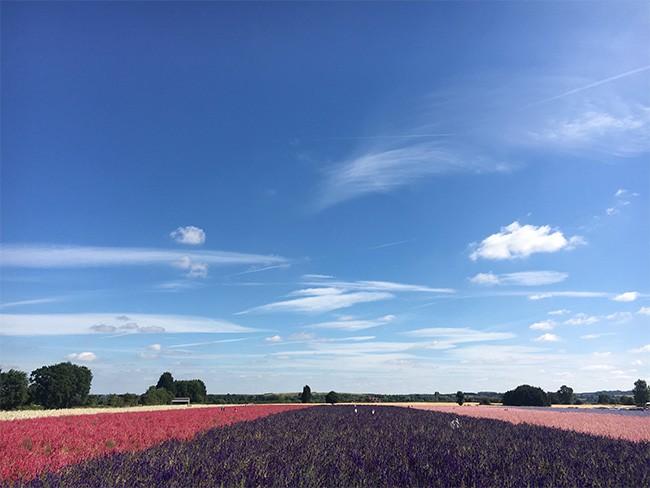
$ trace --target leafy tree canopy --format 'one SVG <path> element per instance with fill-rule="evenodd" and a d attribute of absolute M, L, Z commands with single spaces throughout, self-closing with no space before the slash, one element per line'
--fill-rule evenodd
<path fill-rule="evenodd" d="M 549 406 L 550 403 L 546 394 L 541 388 L 528 385 L 519 385 L 515 390 L 507 391 L 503 396 L 503 404 L 511 406 Z"/>
<path fill-rule="evenodd" d="M 75 365 L 69 362 L 49 366 L 45 366 L 32 371 L 30 378 L 31 384 L 29 390 L 32 401 L 47 408 L 66 408 L 84 405 L 89 393 L 92 379 L 92 373 L 87 367 Z"/>
<path fill-rule="evenodd" d="M 635 405 L 643 407 L 649 401 L 650 397 L 650 391 L 647 384 L 645 380 L 639 379 L 634 383 L 635 387 L 633 391 L 634 401 Z"/>
<path fill-rule="evenodd" d="M 175 386 L 175 382 L 171 373 L 169 372 L 164 372 L 160 377 L 157 384 L 156 383 L 156 388 L 163 388 L 167 390 L 174 395 L 176 393 Z"/>
<path fill-rule="evenodd" d="M 27 373 L 20 371 L 11 369 L 7 372 L 0 371 L 0 408 L 4 410 L 16 409 L 26 403 L 28 399 L 28 382 Z"/>

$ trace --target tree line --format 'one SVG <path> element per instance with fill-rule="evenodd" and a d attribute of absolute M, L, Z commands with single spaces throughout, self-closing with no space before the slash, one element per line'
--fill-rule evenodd
<path fill-rule="evenodd" d="M 35 369 L 28 377 L 26 372 L 13 369 L 5 372 L 0 369 L 0 410 L 11 410 L 26 407 L 40 407 L 48 409 L 56 409 L 89 406 L 116 406 L 114 407 L 142 405 L 171 404 L 175 397 L 188 397 L 191 403 L 207 403 L 207 393 L 205 385 L 202 380 L 174 380 L 170 372 L 166 372 L 162 374 L 157 384 L 149 387 L 144 394 L 127 393 L 122 395 L 111 394 L 107 395 L 91 395 L 90 391 L 93 375 L 89 368 L 66 362 Z"/>
<path fill-rule="evenodd" d="M 87 367 L 66 362 L 35 369 L 29 376 L 24 372 L 12 369 L 6 372 L 0 371 L 0 409 L 7 410 L 33 406 L 51 409 L 67 408 L 81 406 L 107 406 L 118 407 L 125 406 L 171 404 L 175 397 L 188 397 L 191 403 L 224 404 L 269 403 L 377 403 L 456 402 L 460 405 L 466 402 L 475 402 L 486 405 L 497 403 L 514 406 L 548 406 L 552 404 L 572 405 L 586 403 L 636 405 L 644 408 L 650 399 L 650 390 L 645 380 L 637 380 L 630 394 L 593 393 L 588 397 L 576 395 L 571 387 L 563 385 L 556 392 L 545 392 L 540 388 L 525 384 L 501 394 L 496 392 L 481 392 L 473 393 L 459 391 L 455 394 L 367 394 L 327 392 L 312 392 L 308 385 L 304 385 L 302 393 L 230 394 L 208 394 L 204 383 L 201 379 L 185 380 L 175 380 L 170 372 L 163 372 L 156 385 L 152 385 L 142 394 L 127 393 L 123 394 L 91 395 L 90 390 L 93 374 Z"/>

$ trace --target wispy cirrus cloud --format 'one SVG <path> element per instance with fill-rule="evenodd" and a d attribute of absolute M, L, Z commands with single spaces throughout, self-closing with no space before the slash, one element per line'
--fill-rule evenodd
<path fill-rule="evenodd" d="M 289 299 L 275 302 L 245 310 L 238 314 L 278 312 L 322 313 L 350 307 L 356 304 L 385 300 L 394 298 L 396 293 L 424 293 L 447 294 L 454 293 L 455 289 L 445 288 L 433 288 L 428 286 L 381 281 L 339 281 L 323 275 L 315 277 L 312 274 L 304 284 L 310 287 L 293 291 L 288 295 Z"/>
<path fill-rule="evenodd" d="M 0 249 L 0 266 L 5 267 L 30 268 L 72 268 L 165 265 L 200 263 L 208 265 L 262 265 L 285 264 L 289 261 L 281 256 L 252 254 L 220 251 L 199 251 L 190 253 L 181 251 L 145 248 L 98 247 L 62 245 L 4 244 Z"/>
<path fill-rule="evenodd" d="M 453 344 L 503 340 L 515 338 L 515 334 L 507 332 L 489 332 L 468 328 L 438 327 L 433 328 L 426 328 L 414 330 L 405 333 L 408 337 L 431 338 L 439 338 L 446 342 Z"/>
<path fill-rule="evenodd" d="M 309 325 L 307 327 L 315 329 L 332 329 L 350 331 L 356 331 L 385 325 L 393 321 L 396 317 L 390 315 L 371 320 L 357 320 L 346 317 L 344 317 L 336 321 L 322 322 Z"/>
<path fill-rule="evenodd" d="M 166 315 L 131 313 L 120 315 L 105 313 L 77 314 L 0 314 L 0 335 L 9 336 L 53 336 L 87 334 L 99 334 L 116 335 L 139 333 L 187 333 L 191 332 L 206 333 L 246 333 L 257 332 L 257 329 L 242 326 L 223 320 L 197 316 L 181 315 Z M 128 316 L 128 321 L 124 320 L 122 316 Z"/>
<path fill-rule="evenodd" d="M 553 292 L 548 292 L 536 293 L 528 295 L 528 299 L 533 301 L 558 297 L 577 298 L 606 298 L 611 296 L 611 294 L 604 292 L 580 291 L 555 291 Z"/>
<path fill-rule="evenodd" d="M 344 201 L 369 194 L 388 193 L 401 187 L 418 183 L 422 178 L 457 173 L 507 172 L 511 166 L 501 161 L 494 161 L 484 157 L 463 155 L 437 142 L 413 143 L 412 139 L 404 137 L 401 144 L 395 144 L 389 147 L 380 147 L 365 151 L 332 167 L 327 171 L 325 180 L 320 190 L 317 205 L 318 210 Z"/>
<path fill-rule="evenodd" d="M 474 261 L 479 259 L 498 260 L 522 259 L 536 253 L 550 253 L 565 249 L 570 250 L 585 242 L 584 238 L 577 236 L 566 238 L 560 230 L 553 230 L 549 225 L 535 226 L 527 224 L 523 226 L 516 221 L 502 229 L 497 233 L 493 234 L 482 240 L 480 244 L 474 243 L 470 245 L 475 249 L 469 256 Z"/>
<path fill-rule="evenodd" d="M 530 271 L 528 272 L 519 272 L 496 275 L 492 273 L 480 273 L 471 278 L 470 281 L 475 284 L 491 286 L 498 285 L 511 285 L 538 286 L 558 283 L 564 281 L 569 275 L 566 273 L 551 271 Z"/>
<path fill-rule="evenodd" d="M 267 304 L 249 309 L 237 314 L 284 312 L 311 313 L 322 313 L 350 307 L 356 304 L 390 299 L 394 297 L 392 293 L 378 292 L 347 292 L 343 290 L 335 288 L 313 288 L 311 289 L 297 290 L 290 295 L 299 297 Z"/>
<path fill-rule="evenodd" d="M 425 285 L 401 283 L 385 281 L 364 280 L 354 281 L 349 281 L 337 280 L 333 277 L 329 276 L 322 276 L 312 275 L 305 278 L 312 278 L 305 281 L 305 285 L 326 286 L 346 290 L 384 291 L 389 292 L 419 292 L 424 293 L 447 294 L 455 293 L 457 291 L 452 288 L 436 287 L 432 287 Z"/>

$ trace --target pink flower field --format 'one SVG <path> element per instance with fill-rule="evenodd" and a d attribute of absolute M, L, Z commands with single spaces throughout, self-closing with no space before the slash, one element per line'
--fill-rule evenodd
<path fill-rule="evenodd" d="M 559 411 L 551 409 L 545 410 L 518 408 L 483 406 L 449 406 L 417 405 L 413 404 L 413 408 L 451 413 L 458 415 L 501 420 L 515 424 L 526 423 L 607 437 L 624 439 L 637 442 L 642 441 L 650 441 L 650 415 L 624 415 L 613 413 L 596 413 L 585 411 L 574 412 Z"/>
<path fill-rule="evenodd" d="M 205 408 L 184 408 L 169 410 L 117 413 L 101 413 L 90 415 L 76 415 L 0 421 L 0 480 L 30 479 L 46 471 L 56 471 L 68 464 L 101 456 L 108 453 L 123 451 L 140 451 L 170 439 L 190 440 L 199 432 L 215 427 L 304 407 L 300 405 L 251 405 Z"/>

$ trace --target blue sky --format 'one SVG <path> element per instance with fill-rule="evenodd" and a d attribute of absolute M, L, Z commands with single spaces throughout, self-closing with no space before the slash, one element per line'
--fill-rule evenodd
<path fill-rule="evenodd" d="M 310 3 L 5 2 L 1 6 L 1 231 L 0 364 L 25 371 L 67 360 L 92 368 L 94 393 L 142 392 L 168 370 L 178 379 L 202 378 L 211 393 L 300 391 L 305 383 L 315 390 L 389 393 L 506 390 L 527 382 L 553 391 L 566 383 L 577 391 L 628 388 L 650 373 L 650 7 L 646 2 Z"/>

